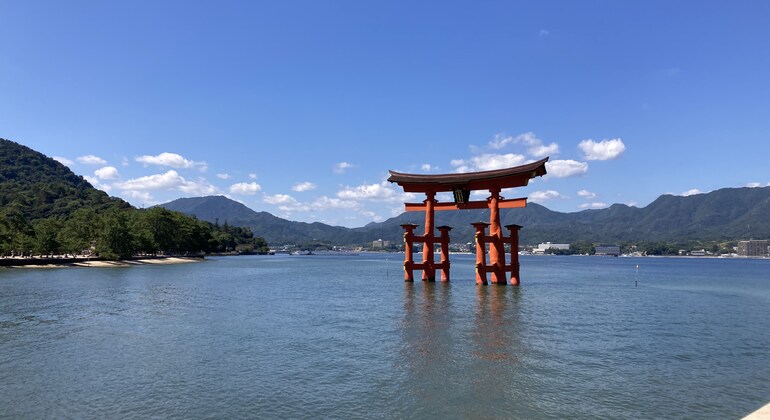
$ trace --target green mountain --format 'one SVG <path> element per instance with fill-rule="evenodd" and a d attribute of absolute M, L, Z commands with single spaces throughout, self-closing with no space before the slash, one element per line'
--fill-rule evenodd
<path fill-rule="evenodd" d="M 501 224 L 522 224 L 521 243 L 532 244 L 548 241 L 566 243 L 581 241 L 596 243 L 606 243 L 640 241 L 721 241 L 754 238 L 770 238 L 770 187 L 758 188 L 728 188 L 688 197 L 663 195 L 646 207 L 640 208 L 617 204 L 604 209 L 567 213 L 555 212 L 532 202 L 524 209 L 501 209 Z M 401 242 L 403 231 L 400 225 L 405 223 L 424 224 L 424 216 L 421 212 L 405 213 L 380 223 L 371 223 L 363 227 L 351 229 L 316 223 L 293 222 L 278 218 L 266 212 L 256 212 L 241 204 L 221 196 L 179 199 L 161 206 L 194 215 L 202 219 L 247 226 L 273 244 L 321 241 L 339 244 L 361 244 L 380 239 Z M 464 211 L 442 211 L 436 213 L 436 225 L 452 226 L 451 241 L 459 243 L 473 241 L 474 230 L 470 223 L 489 220 L 489 210 L 468 210 Z"/>
<path fill-rule="evenodd" d="M 118 198 L 111 197 L 104 192 L 94 188 L 82 177 L 76 175 L 68 168 L 57 161 L 27 147 L 6 139 L 0 139 L 0 209 L 22 213 L 28 221 L 60 216 L 66 217 L 79 208 L 86 207 L 99 211 L 111 208 L 131 208 L 128 203 Z"/>

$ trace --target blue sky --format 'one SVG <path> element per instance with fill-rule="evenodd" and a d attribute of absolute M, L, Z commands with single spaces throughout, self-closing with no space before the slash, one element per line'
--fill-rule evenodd
<path fill-rule="evenodd" d="M 389 169 L 422 174 L 491 169 L 521 164 L 550 155 L 549 175 L 505 196 L 525 196 L 554 210 L 570 212 L 622 203 L 643 207 L 664 193 L 684 195 L 731 187 L 770 185 L 770 1 L 490 1 L 486 2 L 336 1 L 0 1 L 0 135 L 55 157 L 98 187 L 141 208 L 181 197 L 224 194 L 255 209 L 290 219 L 356 227 L 401 213 L 404 201 L 421 201 L 385 182 Z"/>

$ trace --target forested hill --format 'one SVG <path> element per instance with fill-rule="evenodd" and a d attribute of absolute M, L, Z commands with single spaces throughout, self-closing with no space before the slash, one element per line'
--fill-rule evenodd
<path fill-rule="evenodd" d="M 129 208 L 130 204 L 118 198 L 111 197 L 104 192 L 94 188 L 82 177 L 75 174 L 61 163 L 27 147 L 5 139 L 0 139 L 0 209 L 22 213 L 28 221 L 32 221 L 57 216 L 66 217 L 76 210 L 85 207 L 101 210 L 109 208 Z"/>
<path fill-rule="evenodd" d="M 310 223 L 291 221 L 277 217 L 267 212 L 257 212 L 240 203 L 223 196 L 207 196 L 203 197 L 182 198 L 160 205 L 167 209 L 182 212 L 212 223 L 228 224 L 235 226 L 246 226 L 259 235 L 263 237 L 271 244 L 302 244 L 314 242 L 319 242 L 343 245 L 365 243 L 379 238 L 370 239 L 371 233 L 337 226 L 332 226 L 318 222 Z"/>
<path fill-rule="evenodd" d="M 268 249 L 263 238 L 255 237 L 249 228 L 234 226 L 221 227 L 175 212 L 160 208 L 137 210 L 121 199 L 108 196 L 105 192 L 96 189 L 85 180 L 57 161 L 27 147 L 5 139 L 0 139 L 0 255 L 4 256 L 95 253 L 108 259 L 127 258 L 140 254 L 184 254 L 240 250 L 245 251 L 259 251 Z"/>
<path fill-rule="evenodd" d="M 525 209 L 501 209 L 501 225 L 518 224 L 524 226 L 520 235 L 522 243 L 533 244 L 549 241 L 556 243 L 571 243 L 582 241 L 597 243 L 620 243 L 649 241 L 662 242 L 713 241 L 727 241 L 745 239 L 770 239 L 770 187 L 758 188 L 725 188 L 708 193 L 689 196 L 663 195 L 647 206 L 641 208 L 618 204 L 603 209 L 566 213 L 556 212 L 534 203 L 529 203 Z M 489 211 L 472 211 L 437 212 L 437 225 L 445 224 L 453 227 L 452 238 L 473 238 L 472 221 L 488 221 Z M 368 229 L 383 236 L 387 232 L 400 230 L 400 224 L 409 223 L 423 224 L 423 215 L 418 213 L 404 213 L 383 223 L 366 225 Z"/>
<path fill-rule="evenodd" d="M 534 244 L 545 241 L 568 243 L 583 241 L 594 243 L 610 242 L 619 243 L 650 241 L 673 242 L 702 241 L 728 241 L 752 238 L 770 239 L 770 187 L 758 188 L 728 188 L 686 197 L 669 195 L 663 195 L 644 208 L 616 204 L 604 209 L 565 213 L 552 211 L 533 202 L 523 209 L 501 209 L 501 224 L 522 224 L 521 243 Z M 371 223 L 363 227 L 350 229 L 317 223 L 310 224 L 285 220 L 264 212 L 256 212 L 241 204 L 220 196 L 179 199 L 162 205 L 167 208 L 188 213 L 209 221 L 220 220 L 236 225 L 248 226 L 275 244 L 318 241 L 339 244 L 363 244 L 376 239 L 383 239 L 400 243 L 403 233 L 400 225 L 406 223 L 424 224 L 424 214 L 420 212 L 405 213 L 380 223 Z M 489 210 L 466 210 L 462 211 L 440 211 L 436 213 L 436 225 L 452 226 L 451 237 L 453 242 L 472 242 L 474 233 L 471 222 L 488 221 Z"/>

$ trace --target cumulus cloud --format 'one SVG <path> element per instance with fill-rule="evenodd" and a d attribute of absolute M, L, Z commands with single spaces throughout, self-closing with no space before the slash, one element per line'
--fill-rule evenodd
<path fill-rule="evenodd" d="M 227 173 L 217 173 L 216 176 L 221 179 L 226 180 L 231 178 L 231 175 Z"/>
<path fill-rule="evenodd" d="M 252 173 L 248 174 L 248 176 L 250 179 L 256 180 L 257 178 L 257 174 L 256 173 Z"/>
<path fill-rule="evenodd" d="M 116 168 L 111 166 L 107 166 L 97 169 L 94 173 L 98 179 L 107 180 L 116 179 L 118 176 L 118 172 Z"/>
<path fill-rule="evenodd" d="M 317 188 L 317 187 L 314 183 L 308 182 L 301 182 L 296 184 L 292 187 L 293 192 L 294 191 L 299 192 L 303 192 L 313 190 Z"/>
<path fill-rule="evenodd" d="M 86 156 L 81 156 L 75 159 L 80 163 L 82 164 L 95 165 L 106 165 L 107 162 L 103 159 L 99 157 L 92 155 L 84 155 Z"/>
<path fill-rule="evenodd" d="M 525 156 L 517 154 L 509 153 L 507 154 L 483 154 L 474 156 L 467 160 L 461 159 L 457 159 L 450 161 L 451 165 L 455 167 L 455 172 L 462 173 L 469 172 L 493 170 L 506 168 L 514 166 L 518 166 L 526 162 Z"/>
<path fill-rule="evenodd" d="M 580 162 L 573 160 L 554 160 L 546 163 L 547 175 L 556 178 L 562 178 L 585 174 L 588 170 L 588 164 L 584 162 Z"/>
<path fill-rule="evenodd" d="M 66 158 L 57 156 L 53 156 L 52 158 L 57 161 L 66 166 L 70 166 L 75 163 L 74 162 Z"/>
<path fill-rule="evenodd" d="M 230 193 L 236 194 L 247 195 L 252 195 L 256 193 L 261 190 L 261 186 L 255 182 L 249 183 L 238 183 L 231 185 L 229 189 Z"/>
<path fill-rule="evenodd" d="M 599 142 L 596 142 L 590 139 L 581 141 L 578 145 L 585 155 L 585 159 L 590 160 L 609 160 L 617 158 L 624 152 L 626 147 L 620 138 L 614 139 L 606 139 Z"/>
<path fill-rule="evenodd" d="M 96 178 L 88 176 L 84 176 L 84 179 L 90 183 L 93 187 L 101 190 L 106 192 L 110 192 L 112 188 L 112 186 L 111 185 L 102 183 L 99 178 Z"/>
<path fill-rule="evenodd" d="M 183 169 L 196 168 L 204 171 L 208 168 L 205 162 L 196 162 L 186 159 L 179 154 L 164 152 L 155 156 L 146 155 L 135 158 L 136 161 L 142 163 L 146 166 L 149 165 L 166 166 L 179 169 Z"/>
<path fill-rule="evenodd" d="M 378 184 L 366 184 L 353 187 L 347 186 L 340 191 L 337 192 L 337 197 L 342 199 L 357 200 L 391 201 L 400 200 L 401 196 L 389 182 L 383 182 Z"/>
<path fill-rule="evenodd" d="M 142 191 L 165 190 L 174 190 L 195 195 L 210 195 L 216 193 L 217 189 L 202 179 L 195 181 L 188 181 L 174 170 L 170 170 L 165 173 L 150 175 L 128 180 L 120 183 L 116 183 L 115 186 L 120 189 L 126 191 Z"/>
<path fill-rule="evenodd" d="M 562 198 L 562 196 L 559 192 L 552 190 L 548 190 L 546 191 L 536 191 L 530 194 L 528 198 L 529 201 L 539 203 L 543 203 L 547 201 L 555 199 Z"/>
<path fill-rule="evenodd" d="M 310 206 L 317 210 L 340 209 L 354 209 L 360 207 L 360 204 L 355 201 L 351 200 L 345 200 L 337 198 L 332 198 L 323 196 L 314 200 Z"/>
<path fill-rule="evenodd" d="M 527 147 L 527 152 L 532 156 L 536 158 L 542 158 L 549 155 L 559 154 L 559 146 L 555 143 L 551 143 L 547 145 L 532 132 L 527 132 L 514 137 L 500 134 L 495 135 L 494 139 L 487 144 L 493 149 L 499 150 L 509 145 L 516 144 L 520 144 Z"/>
<path fill-rule="evenodd" d="M 346 172 L 346 170 L 356 166 L 352 164 L 347 162 L 340 162 L 336 164 L 335 163 L 333 170 L 334 173 L 338 174 L 342 174 Z"/>
<path fill-rule="evenodd" d="M 582 209 L 597 209 L 606 208 L 607 204 L 606 203 L 598 202 L 594 202 L 590 203 L 585 203 L 578 206 Z"/>
<path fill-rule="evenodd" d="M 691 189 L 682 193 L 681 192 L 681 196 L 686 196 L 684 197 L 700 194 L 704 193 L 703 192 L 696 188 L 695 189 Z"/>
<path fill-rule="evenodd" d="M 596 197 L 598 195 L 594 193 L 584 189 L 577 192 L 578 197 L 579 196 L 588 199 L 592 199 Z"/>
<path fill-rule="evenodd" d="M 421 170 L 424 172 L 429 172 L 433 170 L 437 170 L 439 168 L 431 165 L 431 164 L 426 163 L 421 165 Z"/>
<path fill-rule="evenodd" d="M 130 201 L 135 201 L 141 202 L 147 204 L 153 204 L 155 201 L 153 197 L 148 192 L 132 190 L 122 191 L 121 196 Z"/>
<path fill-rule="evenodd" d="M 289 195 L 285 194 L 281 194 L 269 195 L 266 194 L 263 199 L 264 203 L 275 205 L 294 205 L 299 204 L 298 201 Z"/>
<path fill-rule="evenodd" d="M 289 195 L 285 194 L 276 194 L 274 195 L 265 195 L 263 199 L 265 203 L 278 206 L 279 210 L 289 213 L 294 212 L 321 211 L 335 209 L 356 209 L 360 207 L 360 204 L 351 200 L 345 200 L 337 198 L 332 198 L 324 196 L 317 198 L 311 202 L 302 203 Z"/>

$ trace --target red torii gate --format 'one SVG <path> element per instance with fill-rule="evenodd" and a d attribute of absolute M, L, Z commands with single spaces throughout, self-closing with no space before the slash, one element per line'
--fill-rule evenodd
<path fill-rule="evenodd" d="M 404 265 L 406 282 L 414 281 L 413 270 L 422 269 L 422 281 L 435 281 L 435 269 L 442 269 L 442 281 L 449 281 L 449 263 L 448 248 L 450 226 L 439 226 L 440 236 L 437 240 L 434 235 L 434 211 L 468 209 L 490 209 L 490 223 L 473 223 L 476 230 L 476 284 L 487 284 L 486 272 L 492 272 L 492 283 L 506 285 L 506 272 L 511 272 L 511 284 L 516 285 L 520 284 L 518 256 L 518 235 L 519 225 L 508 225 L 509 235 L 504 238 L 501 230 L 499 208 L 522 208 L 526 206 L 526 198 L 503 199 L 499 194 L 502 189 L 526 186 L 530 179 L 546 174 L 547 157 L 539 161 L 524 165 L 498 170 L 451 174 L 408 174 L 391 171 L 388 180 L 401 186 L 405 192 L 417 192 L 426 194 L 426 199 L 421 203 L 405 203 L 405 211 L 425 211 L 425 226 L 424 235 L 418 237 L 412 232 L 418 225 L 410 224 L 403 224 L 406 255 Z M 413 261 L 412 248 L 414 242 L 423 242 L 423 262 L 418 264 Z M 491 196 L 485 201 L 469 201 L 470 192 L 475 190 L 488 190 Z M 434 199 L 437 192 L 453 192 L 454 202 L 439 203 Z M 434 245 L 437 243 L 441 244 L 441 260 L 438 264 L 434 260 Z M 504 243 L 511 244 L 511 264 L 506 265 Z M 490 263 L 486 264 L 486 243 L 490 243 L 489 256 Z M 486 226 L 490 228 L 489 235 L 485 235 Z"/>

